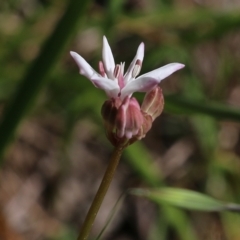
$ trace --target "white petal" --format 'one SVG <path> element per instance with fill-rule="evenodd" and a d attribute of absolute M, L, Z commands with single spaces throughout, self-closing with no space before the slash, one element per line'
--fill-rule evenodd
<path fill-rule="evenodd" d="M 117 97 L 120 90 L 117 81 L 114 81 L 110 79 L 106 78 L 103 77 L 94 70 L 80 55 L 75 52 L 70 52 L 71 55 L 77 64 L 79 68 L 81 74 L 88 78 L 94 85 L 94 86 L 103 90 L 104 90 L 109 97 Z"/>
<path fill-rule="evenodd" d="M 158 83 L 162 80 L 170 75 L 176 71 L 181 69 L 185 66 L 184 64 L 176 63 L 171 63 L 169 64 L 168 64 L 155 70 L 154 70 L 143 75 L 142 75 L 135 80 L 137 80 L 141 78 L 145 78 L 147 77 L 156 79 L 158 82 Z"/>
<path fill-rule="evenodd" d="M 96 75 L 98 76 L 99 74 L 87 63 L 85 59 L 80 56 L 80 55 L 75 52 L 73 52 L 71 51 L 70 53 L 73 58 L 78 66 L 79 68 L 79 72 L 80 74 L 85 76 L 86 77 L 91 80 L 92 77 Z"/>
<path fill-rule="evenodd" d="M 99 76 L 92 79 L 91 80 L 95 87 L 99 88 L 105 91 L 108 97 L 112 97 L 114 98 L 118 97 L 118 92 L 119 94 L 120 90 L 118 83 L 110 79 Z"/>
<path fill-rule="evenodd" d="M 131 77 L 132 73 L 132 72 L 137 60 L 139 59 L 142 63 L 144 56 L 144 43 L 141 43 L 138 48 L 137 51 L 137 52 L 127 71 L 126 72 L 125 76 L 124 77 L 125 82 L 126 84 Z"/>
<path fill-rule="evenodd" d="M 122 90 L 121 93 L 121 99 L 124 99 L 126 96 L 131 95 L 135 92 L 147 92 L 151 90 L 158 84 L 158 81 L 156 79 L 148 77 L 143 77 L 139 78 L 129 82 Z"/>
<path fill-rule="evenodd" d="M 103 40 L 103 45 L 102 54 L 102 58 L 104 65 L 106 73 L 109 78 L 114 79 L 113 72 L 114 72 L 115 64 L 115 63 L 111 49 L 109 45 L 106 37 L 104 35 Z"/>
<path fill-rule="evenodd" d="M 178 63 L 172 63 L 147 73 L 127 83 L 127 85 L 122 89 L 121 94 L 121 98 L 123 98 L 128 95 L 130 95 L 135 92 L 146 92 L 150 91 L 154 87 L 163 79 L 167 77 L 176 71 L 184 67 L 185 65 Z"/>

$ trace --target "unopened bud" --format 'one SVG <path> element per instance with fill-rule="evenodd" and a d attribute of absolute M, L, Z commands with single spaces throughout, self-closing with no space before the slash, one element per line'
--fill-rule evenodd
<path fill-rule="evenodd" d="M 135 98 L 132 98 L 126 97 L 123 101 L 122 105 L 119 107 L 118 112 L 116 118 L 117 136 L 120 138 L 126 137 L 124 138 L 130 139 L 136 135 L 137 135 L 143 123 L 143 118 L 141 110 L 139 104 Z"/>
<path fill-rule="evenodd" d="M 145 137 L 147 132 L 151 129 L 153 120 L 151 116 L 143 112 L 143 117 L 144 121 L 140 131 L 139 132 L 137 136 L 138 140 L 139 140 Z"/>
<path fill-rule="evenodd" d="M 101 110 L 101 114 L 103 118 L 108 125 L 115 125 L 115 120 L 119 106 L 121 105 L 121 100 L 118 98 L 113 98 L 104 102 L 104 103 Z"/>
<path fill-rule="evenodd" d="M 141 108 L 141 110 L 151 116 L 153 121 L 162 113 L 164 105 L 164 99 L 161 88 L 158 86 L 156 87 L 145 95 Z"/>
<path fill-rule="evenodd" d="M 104 103 L 101 110 L 101 114 L 103 118 L 104 122 L 104 126 L 107 137 L 111 143 L 115 146 L 117 145 L 117 141 L 115 137 L 116 128 L 115 125 L 115 121 L 118 109 L 121 104 L 121 102 L 120 98 L 113 98 L 104 102 Z"/>
<path fill-rule="evenodd" d="M 139 104 L 135 98 L 126 97 L 122 102 L 120 98 L 113 98 L 104 102 L 101 112 L 104 122 L 107 137 L 114 146 L 118 146 L 120 144 L 127 146 L 138 140 L 145 136 L 146 133 L 149 129 L 149 122 L 146 122 L 144 115 L 148 115 L 141 111 Z M 150 117 L 151 122 L 152 120 L 151 116 L 146 116 Z"/>

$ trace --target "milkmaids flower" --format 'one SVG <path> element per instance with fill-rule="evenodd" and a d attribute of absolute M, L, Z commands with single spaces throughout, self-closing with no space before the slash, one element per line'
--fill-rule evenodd
<path fill-rule="evenodd" d="M 102 107 L 101 112 L 104 122 L 107 137 L 114 146 L 118 146 L 120 144 L 126 146 L 144 137 L 151 128 L 152 124 L 156 117 L 160 115 L 163 109 L 164 101 L 161 88 L 158 86 L 159 82 L 176 71 L 184 67 L 184 65 L 179 63 L 171 63 L 152 71 L 137 77 L 140 72 L 144 55 L 144 45 L 142 42 L 138 47 L 136 55 L 125 73 L 124 72 L 125 63 L 115 64 L 115 63 L 111 49 L 105 36 L 104 35 L 103 40 L 102 61 L 99 62 L 99 72 L 96 72 L 80 55 L 75 52 L 69 52 L 79 67 L 79 72 L 90 80 L 94 86 L 105 91 L 109 99 L 105 101 Z M 135 92 L 146 92 L 146 94 L 141 107 L 136 99 L 131 95 Z"/>
<path fill-rule="evenodd" d="M 176 71 L 184 67 L 184 65 L 179 63 L 171 63 L 152 71 L 137 77 L 141 69 L 143 59 L 144 55 L 144 43 L 140 44 L 137 50 L 136 56 L 134 58 L 125 74 L 124 73 L 124 63 L 116 64 L 115 63 L 111 49 L 105 36 L 103 38 L 102 61 L 99 62 L 99 73 L 94 70 L 80 55 L 75 52 L 69 52 L 77 64 L 79 68 L 80 74 L 86 77 L 92 82 L 94 86 L 101 89 L 105 91 L 108 97 L 113 98 L 119 97 L 123 100 L 126 96 L 130 96 L 135 92 L 148 92 L 160 83 L 160 81 L 167 77 Z"/>

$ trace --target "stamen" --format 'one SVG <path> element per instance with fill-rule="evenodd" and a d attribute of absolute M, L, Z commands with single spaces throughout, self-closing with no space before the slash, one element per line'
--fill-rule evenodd
<path fill-rule="evenodd" d="M 99 71 L 102 77 L 105 77 L 106 75 L 106 74 L 103 62 L 101 61 L 99 61 Z"/>
<path fill-rule="evenodd" d="M 121 62 L 121 74 L 124 75 L 124 72 L 125 62 Z"/>
<path fill-rule="evenodd" d="M 114 72 L 114 77 L 117 78 L 118 78 L 118 77 L 121 72 L 121 67 L 118 63 L 115 67 Z"/>
<path fill-rule="evenodd" d="M 118 82 L 118 84 L 121 90 L 123 88 L 125 84 L 124 83 L 124 78 L 122 72 L 122 64 L 118 64 L 115 66 L 114 73 L 114 77 L 117 78 Z"/>
<path fill-rule="evenodd" d="M 135 78 L 140 72 L 142 65 L 141 59 L 140 61 L 139 58 L 136 62 L 132 72 L 132 78 Z"/>

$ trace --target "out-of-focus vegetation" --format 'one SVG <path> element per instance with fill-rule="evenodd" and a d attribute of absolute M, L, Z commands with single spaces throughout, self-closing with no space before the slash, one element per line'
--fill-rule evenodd
<path fill-rule="evenodd" d="M 7 240 L 27 239 L 25 240 L 75 239 L 78 231 L 105 169 L 112 147 L 106 140 L 100 113 L 101 106 L 106 98 L 105 94 L 78 73 L 78 68 L 69 55 L 70 50 L 78 52 L 96 69 L 101 56 L 102 36 L 106 35 L 112 48 L 116 62 L 125 61 L 127 66 L 131 61 L 140 42 L 145 42 L 145 56 L 141 74 L 171 62 L 181 62 L 187 66 L 162 82 L 161 86 L 165 95 L 165 111 L 156 121 L 145 139 L 126 149 L 121 163 L 92 231 L 92 236 L 96 236 L 102 229 L 111 210 L 122 192 L 131 187 L 157 187 L 164 186 L 189 189 L 209 195 L 221 201 L 240 203 L 240 47 L 240 6 L 239 1 L 210 0 L 206 1 L 176 0 L 138 0 L 95 1 L 85 0 L 19 0 L 0 1 L 0 99 L 1 107 L 0 140 L 1 167 L 0 172 L 0 239 Z M 162 204 L 156 205 L 138 197 L 126 196 L 103 238 L 111 240 L 160 240 L 240 239 L 240 214 L 224 212 L 218 213 L 207 213 L 196 211 L 189 211 Z M 139 100 L 143 100 L 143 94 L 135 94 Z"/>

